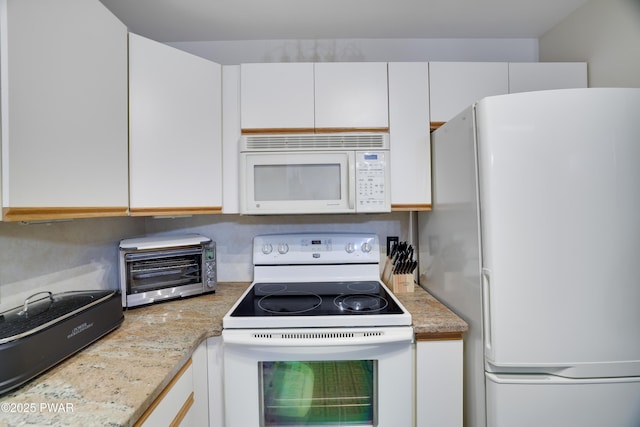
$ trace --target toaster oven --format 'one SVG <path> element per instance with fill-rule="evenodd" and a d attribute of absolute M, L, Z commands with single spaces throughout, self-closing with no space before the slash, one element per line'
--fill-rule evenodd
<path fill-rule="evenodd" d="M 120 283 L 123 307 L 128 308 L 212 292 L 217 289 L 216 245 L 210 238 L 197 234 L 185 234 L 187 235 L 154 236 L 121 240 L 119 247 L 119 263 Z"/>

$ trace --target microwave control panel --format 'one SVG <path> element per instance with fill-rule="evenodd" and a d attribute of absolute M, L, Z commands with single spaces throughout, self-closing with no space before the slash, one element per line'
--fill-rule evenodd
<path fill-rule="evenodd" d="M 389 153 L 386 151 L 370 152 L 364 151 L 358 151 L 356 154 L 356 212 L 390 212 L 390 206 L 389 169 L 388 157 Z"/>

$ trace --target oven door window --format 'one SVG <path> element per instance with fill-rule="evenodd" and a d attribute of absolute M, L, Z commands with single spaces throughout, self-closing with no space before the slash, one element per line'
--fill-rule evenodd
<path fill-rule="evenodd" d="M 259 362 L 261 418 L 261 427 L 292 426 L 377 426 L 377 360 L 347 360 L 343 361 L 269 361 Z"/>
<path fill-rule="evenodd" d="M 138 252 L 125 255 L 128 293 L 134 294 L 193 284 L 202 283 L 202 249 L 197 247 L 192 249 L 183 249 L 160 251 Z"/>

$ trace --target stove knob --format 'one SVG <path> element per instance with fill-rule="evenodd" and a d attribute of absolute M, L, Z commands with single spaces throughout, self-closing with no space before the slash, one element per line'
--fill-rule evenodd
<path fill-rule="evenodd" d="M 262 253 L 266 255 L 270 254 L 272 252 L 273 248 L 271 244 L 267 243 L 264 243 L 262 247 Z"/>
<path fill-rule="evenodd" d="M 355 251 L 355 247 L 354 243 L 350 243 L 352 242 L 346 244 L 345 249 L 347 253 L 353 253 Z"/>
<path fill-rule="evenodd" d="M 288 244 L 284 243 L 281 243 L 278 247 L 278 252 L 281 254 L 286 254 L 289 250 Z"/>
<path fill-rule="evenodd" d="M 362 252 L 367 253 L 369 253 L 372 249 L 372 247 L 370 243 L 366 242 L 364 242 L 361 247 Z"/>

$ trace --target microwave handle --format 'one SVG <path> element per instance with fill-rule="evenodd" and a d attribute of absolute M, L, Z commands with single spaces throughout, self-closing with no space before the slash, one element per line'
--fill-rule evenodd
<path fill-rule="evenodd" d="M 356 178 L 357 180 L 356 172 L 356 160 L 354 155 L 350 155 L 348 158 L 348 206 L 350 210 L 355 211 L 356 184 Z"/>

